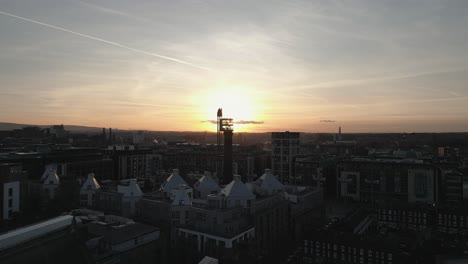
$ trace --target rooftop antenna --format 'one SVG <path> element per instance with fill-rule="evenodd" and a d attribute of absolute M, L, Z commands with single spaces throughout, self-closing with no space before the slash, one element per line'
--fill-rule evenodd
<path fill-rule="evenodd" d="M 220 152 L 221 137 L 222 137 L 220 129 L 220 120 L 222 117 L 222 108 L 218 108 L 217 113 L 217 154 L 216 169 L 216 173 L 218 177 L 221 177 L 220 171 L 221 159 L 221 150 Z"/>

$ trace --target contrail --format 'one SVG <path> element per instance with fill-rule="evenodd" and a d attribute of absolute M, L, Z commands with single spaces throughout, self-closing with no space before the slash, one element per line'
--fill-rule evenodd
<path fill-rule="evenodd" d="M 206 70 L 210 70 L 209 68 L 197 65 L 189 62 L 174 58 L 154 53 L 149 52 L 131 47 L 115 42 L 92 36 L 67 29 L 49 24 L 34 20 L 19 16 L 12 14 L 6 12 L 0 11 L 0 13 L 8 16 L 26 21 L 40 25 L 66 32 L 79 36 L 105 43 L 122 48 L 135 52 L 167 60 L 183 64 L 200 69 Z"/>

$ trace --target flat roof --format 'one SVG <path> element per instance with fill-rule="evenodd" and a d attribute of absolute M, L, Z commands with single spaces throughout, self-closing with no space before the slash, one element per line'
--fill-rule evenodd
<path fill-rule="evenodd" d="M 95 228 L 88 230 L 92 233 L 102 236 L 104 240 L 112 244 L 119 244 L 126 241 L 131 240 L 143 235 L 159 231 L 159 228 L 154 227 L 146 224 L 138 223 L 124 224 L 119 226 L 101 225 L 97 223 L 90 223 L 89 226 L 94 226 Z"/>
<path fill-rule="evenodd" d="M 40 237 L 52 232 L 57 231 L 71 225 L 74 217 L 70 215 L 64 215 L 34 224 L 17 229 L 8 232 L 0 235 L 0 250 L 23 243 L 30 240 Z"/>

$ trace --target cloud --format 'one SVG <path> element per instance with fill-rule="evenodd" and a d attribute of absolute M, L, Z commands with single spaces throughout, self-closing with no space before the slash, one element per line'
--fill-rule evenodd
<path fill-rule="evenodd" d="M 197 65 L 193 63 L 182 60 L 175 58 L 159 54 L 149 52 L 139 49 L 128 46 L 115 42 L 85 34 L 75 31 L 49 24 L 41 22 L 27 18 L 19 16 L 6 12 L 0 11 L 0 14 L 6 15 L 15 18 L 54 29 L 70 33 L 71 34 L 100 42 L 106 43 L 111 45 L 132 51 L 138 53 L 163 59 L 190 66 L 196 68 L 204 70 L 211 70 L 209 68 Z"/>
<path fill-rule="evenodd" d="M 264 124 L 264 121 L 260 121 L 248 120 L 241 120 L 239 121 L 235 121 L 234 124 Z"/>
<path fill-rule="evenodd" d="M 457 67 L 455 68 L 451 68 L 439 69 L 431 71 L 426 71 L 416 72 L 404 74 L 390 75 L 391 74 L 380 76 L 368 77 L 356 79 L 347 79 L 328 81 L 305 85 L 287 88 L 286 91 L 292 90 L 299 91 L 306 91 L 310 89 L 321 88 L 341 88 L 344 86 L 362 85 L 367 83 L 378 82 L 392 81 L 408 79 L 443 74 L 464 72 L 468 70 L 468 67 Z M 285 89 L 282 90 L 285 91 Z"/>
<path fill-rule="evenodd" d="M 264 124 L 264 121 L 247 120 L 241 120 L 239 121 L 235 121 L 232 123 L 237 124 L 253 124 L 255 125 Z M 206 123 L 217 124 L 217 121 L 215 120 L 204 120 L 206 121 L 201 121 L 201 123 Z"/>
<path fill-rule="evenodd" d="M 117 10 L 94 4 L 84 1 L 82 1 L 78 0 L 77 2 L 85 6 L 96 10 L 101 12 L 124 17 L 137 20 L 142 22 L 146 22 L 148 23 L 152 21 L 140 17 L 134 16 L 128 13 Z"/>
<path fill-rule="evenodd" d="M 332 123 L 336 122 L 336 120 L 320 120 L 321 123 Z"/>

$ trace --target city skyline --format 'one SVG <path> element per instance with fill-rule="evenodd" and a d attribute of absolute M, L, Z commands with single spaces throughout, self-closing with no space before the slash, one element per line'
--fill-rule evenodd
<path fill-rule="evenodd" d="M 461 1 L 421 1 L 390 3 L 370 1 L 354 1 L 350 3 L 338 1 L 287 1 L 224 2 L 214 1 L 178 2 L 141 1 L 136 4 L 123 1 L 0 1 L 0 77 L 2 84 L 0 91 L 0 121 L 33 124 L 67 124 L 125 129 L 201 131 L 216 131 L 212 123 L 218 107 L 222 107 L 225 115 L 243 123 L 236 126 L 235 131 L 260 132 L 283 130 L 310 132 L 336 132 L 338 126 L 345 128 L 344 132 L 468 132 L 467 82 L 468 78 L 468 35 L 466 31 L 468 3 Z"/>

